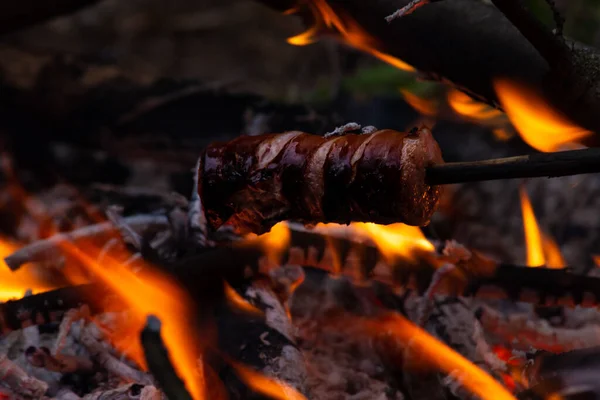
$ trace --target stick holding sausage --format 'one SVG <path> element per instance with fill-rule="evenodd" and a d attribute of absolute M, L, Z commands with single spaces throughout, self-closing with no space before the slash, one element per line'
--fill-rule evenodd
<path fill-rule="evenodd" d="M 231 225 L 237 233 L 264 233 L 281 220 L 294 220 L 309 224 L 320 222 L 348 223 L 353 221 L 372 222 L 384 224 L 399 222 L 419 226 L 426 225 L 437 207 L 441 191 L 439 186 L 428 185 L 425 180 L 426 168 L 443 162 L 440 150 L 429 129 L 423 128 L 406 133 L 383 129 L 369 134 L 346 134 L 342 136 L 324 137 L 296 131 L 255 136 L 243 136 L 229 142 L 211 144 L 203 151 L 198 164 L 198 193 L 204 208 L 209 229 L 215 230 L 224 224 Z"/>

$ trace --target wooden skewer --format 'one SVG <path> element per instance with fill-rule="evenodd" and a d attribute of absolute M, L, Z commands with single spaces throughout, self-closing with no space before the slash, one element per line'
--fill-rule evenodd
<path fill-rule="evenodd" d="M 600 172 L 600 148 L 591 148 L 587 149 L 547 153 L 540 153 L 528 155 L 468 162 L 461 162 L 441 164 L 427 168 L 426 177 L 428 183 L 436 185 L 482 181 L 522 178 L 543 177 L 556 177 Z"/>

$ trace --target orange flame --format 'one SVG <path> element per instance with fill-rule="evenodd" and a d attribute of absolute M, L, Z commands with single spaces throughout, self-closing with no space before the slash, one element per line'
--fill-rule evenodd
<path fill-rule="evenodd" d="M 273 379 L 239 363 L 231 363 L 241 380 L 242 380 L 252 389 L 257 392 L 276 400 L 308 400 L 300 393 L 294 388 L 283 382 Z"/>
<path fill-rule="evenodd" d="M 162 335 L 178 374 L 183 379 L 188 390 L 195 400 L 205 399 L 204 393 L 203 376 L 200 376 L 194 350 L 199 347 L 190 325 L 192 310 L 189 298 L 169 277 L 149 267 L 144 268 L 144 278 L 138 276 L 121 264 L 108 256 L 103 259 L 103 265 L 99 265 L 95 260 L 79 248 L 70 243 L 62 243 L 64 250 L 81 261 L 83 265 L 115 291 L 120 296 L 124 299 L 135 315 L 138 334 L 143 327 L 147 315 L 154 314 L 163 322 L 163 328 Z M 139 345 L 132 357 L 138 364 L 145 366 L 143 353 Z"/>
<path fill-rule="evenodd" d="M 418 227 L 397 223 L 389 225 L 382 225 L 371 223 L 354 223 L 350 225 L 355 229 L 366 233 L 370 239 L 374 242 L 386 258 L 391 261 L 399 259 L 411 261 L 415 261 L 419 252 L 433 252 L 435 249 L 434 245 L 426 239 L 423 233 Z"/>
<path fill-rule="evenodd" d="M 448 102 L 451 107 L 457 114 L 476 120 L 489 120 L 500 117 L 502 116 L 502 112 L 484 103 L 478 101 L 466 94 L 457 90 L 453 89 L 448 92 L 447 96 Z"/>
<path fill-rule="evenodd" d="M 600 255 L 592 255 L 592 258 L 597 267 L 600 267 Z"/>
<path fill-rule="evenodd" d="M 261 243 L 264 252 L 270 264 L 279 266 L 281 260 L 279 260 L 289 244 L 291 235 L 289 227 L 286 222 L 280 222 L 272 227 L 270 231 L 259 236 L 258 239 Z M 248 234 L 248 238 L 257 237 L 253 234 Z"/>
<path fill-rule="evenodd" d="M 386 334 L 410 347 L 424 364 L 448 374 L 459 377 L 461 384 L 481 399 L 498 400 L 515 400 L 511 393 L 487 373 L 473 364 L 468 360 L 430 335 L 425 331 L 398 314 L 388 314 L 386 317 L 371 321 L 367 321 L 367 326 L 371 334 L 377 335 Z"/>
<path fill-rule="evenodd" d="M 375 42 L 374 38 L 364 31 L 355 21 L 348 17 L 343 18 L 337 14 L 325 0 L 308 0 L 307 4 L 310 8 L 315 18 L 315 25 L 304 32 L 298 35 L 288 38 L 288 43 L 299 46 L 313 43 L 317 40 L 316 35 L 324 29 L 333 29 L 337 30 L 344 42 L 360 50 L 364 51 L 397 68 L 407 71 L 414 71 L 413 67 L 403 61 L 377 49 L 378 45 Z"/>
<path fill-rule="evenodd" d="M 558 246 L 552 239 L 541 231 L 536 218 L 530 201 L 525 189 L 522 185 L 520 188 L 520 195 L 526 243 L 527 247 L 527 266 L 534 267 L 546 266 L 552 268 L 564 268 L 566 264 Z"/>
<path fill-rule="evenodd" d="M 246 300 L 226 282 L 224 282 L 224 292 L 228 302 L 238 309 L 253 314 L 260 315 L 265 314 L 259 309 Z"/>
<path fill-rule="evenodd" d="M 405 101 L 414 109 L 421 114 L 425 116 L 434 116 L 438 114 L 438 104 L 434 101 L 436 100 L 420 97 L 409 91 L 404 89 L 399 89 Z"/>
<path fill-rule="evenodd" d="M 0 303 L 12 299 L 21 298 L 28 289 L 32 290 L 36 294 L 53 288 L 47 285 L 41 277 L 37 277 L 29 268 L 25 267 L 13 272 L 8 267 L 4 262 L 3 259 L 17 250 L 19 246 L 5 238 L 0 238 L 0 271 Z"/>
<path fill-rule="evenodd" d="M 524 141 L 537 150 L 545 152 L 551 152 L 583 147 L 580 142 L 593 133 L 576 125 L 561 114 L 545 101 L 541 95 L 527 87 L 506 79 L 499 79 L 494 82 L 495 90 L 502 105 L 511 122 L 516 128 Z"/>

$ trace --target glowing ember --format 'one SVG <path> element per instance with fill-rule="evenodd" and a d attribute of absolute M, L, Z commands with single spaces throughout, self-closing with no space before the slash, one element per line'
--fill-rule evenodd
<path fill-rule="evenodd" d="M 506 128 L 496 128 L 492 130 L 492 131 L 496 139 L 500 140 L 501 141 L 507 141 L 513 137 L 514 137 L 514 130 L 510 130 Z"/>
<path fill-rule="evenodd" d="M 0 261 L 0 302 L 22 297 L 27 290 L 31 289 L 33 293 L 43 292 L 52 288 L 43 281 L 40 277 L 36 277 L 29 269 L 25 267 L 13 272 L 5 265 L 4 261 Z M 18 249 L 18 245 L 4 238 L 0 238 L 0 259 L 3 259 Z"/>
<path fill-rule="evenodd" d="M 427 240 L 421 230 L 417 227 L 399 223 L 388 225 L 382 225 L 371 223 L 354 223 L 350 225 L 355 229 L 366 233 L 375 243 L 386 258 L 392 261 L 399 259 L 411 261 L 415 261 L 419 252 L 433 252 L 435 249 L 434 245 Z"/>
<path fill-rule="evenodd" d="M 198 371 L 197 360 L 195 355 L 199 345 L 194 335 L 195 329 L 191 326 L 192 316 L 190 302 L 187 295 L 167 276 L 153 269 L 149 266 L 145 267 L 143 278 L 135 274 L 120 263 L 107 256 L 103 260 L 103 265 L 99 265 L 95 260 L 80 249 L 69 243 L 63 243 L 63 249 L 81 261 L 91 272 L 108 285 L 119 295 L 124 299 L 129 306 L 136 320 L 137 334 L 142 330 L 147 315 L 152 314 L 156 315 L 163 323 L 162 335 L 174 365 L 179 375 L 183 379 L 188 390 L 195 400 L 205 399 L 204 391 L 203 378 Z M 139 344 L 136 352 L 130 356 L 141 365 L 145 366 L 144 357 Z"/>
<path fill-rule="evenodd" d="M 261 315 L 265 314 L 246 300 L 241 296 L 226 282 L 224 282 L 224 289 L 225 295 L 229 303 L 233 305 L 235 308 L 252 314 Z"/>
<path fill-rule="evenodd" d="M 556 243 L 549 237 L 541 231 L 537 221 L 530 201 L 524 186 L 520 186 L 520 195 L 523 218 L 525 236 L 527 248 L 527 266 L 534 267 L 546 266 L 552 268 L 564 268 L 566 264 Z"/>
<path fill-rule="evenodd" d="M 481 399 L 498 400 L 516 400 L 510 392 L 484 371 L 456 352 L 439 341 L 417 326 L 398 314 L 388 314 L 387 316 L 378 320 L 366 321 L 367 326 L 371 334 L 379 336 L 383 334 L 391 336 L 395 340 L 411 347 L 411 351 L 419 355 L 419 361 L 430 367 L 459 378 L 461 384 Z"/>
<path fill-rule="evenodd" d="M 304 396 L 292 387 L 284 383 L 268 377 L 250 368 L 237 363 L 231 363 L 235 369 L 240 379 L 244 381 L 246 385 L 255 391 L 276 400 L 306 400 L 306 397 Z"/>
<path fill-rule="evenodd" d="M 502 112 L 484 103 L 477 101 L 468 95 L 460 91 L 454 89 L 449 91 L 447 96 L 448 102 L 454 111 L 458 114 L 465 117 L 476 120 L 488 120 L 500 117 L 502 117 Z"/>
<path fill-rule="evenodd" d="M 500 101 L 511 122 L 516 128 L 524 141 L 537 150 L 545 152 L 550 152 L 573 149 L 582 147 L 581 141 L 593 133 L 576 125 L 550 106 L 542 97 L 534 91 L 524 86 L 508 80 L 495 80 L 494 86 Z"/>
<path fill-rule="evenodd" d="M 295 45 L 306 45 L 316 41 L 316 35 L 325 29 L 335 29 L 340 35 L 344 42 L 358 49 L 366 52 L 397 68 L 407 71 L 414 71 L 414 68 L 401 60 L 379 50 L 374 38 L 364 31 L 354 20 L 347 16 L 343 17 L 337 14 L 325 0 L 308 0 L 306 4 L 310 7 L 315 19 L 315 25 L 311 27 L 306 31 L 294 37 L 288 38 L 288 43 Z"/>
<path fill-rule="evenodd" d="M 429 99 L 420 97 L 409 91 L 402 88 L 400 91 L 405 101 L 414 109 L 421 114 L 425 116 L 433 116 L 437 115 L 438 111 L 438 105 L 433 99 Z"/>

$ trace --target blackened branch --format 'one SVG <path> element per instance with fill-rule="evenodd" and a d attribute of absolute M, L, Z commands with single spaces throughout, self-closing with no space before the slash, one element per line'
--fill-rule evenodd
<path fill-rule="evenodd" d="M 161 338 L 161 321 L 155 316 L 149 315 L 145 326 L 141 333 L 141 341 L 144 351 L 146 362 L 151 372 L 168 398 L 172 400 L 192 400 L 191 396 L 185 387 L 185 384 L 177 374 L 170 360 L 168 352 Z"/>

